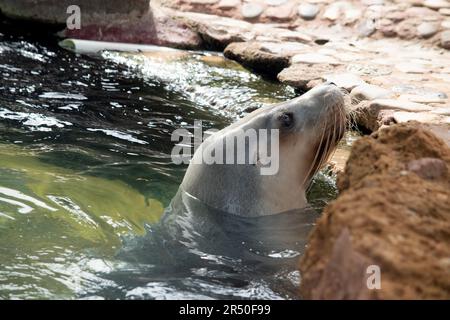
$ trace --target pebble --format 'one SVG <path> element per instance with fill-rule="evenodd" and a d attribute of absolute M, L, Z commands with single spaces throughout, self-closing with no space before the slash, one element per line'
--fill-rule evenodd
<path fill-rule="evenodd" d="M 318 64 L 341 64 L 336 59 L 330 56 L 322 54 L 314 53 L 306 53 L 302 54 L 298 54 L 293 56 L 291 60 L 293 64 L 297 63 Z"/>
<path fill-rule="evenodd" d="M 302 3 L 298 8 L 298 13 L 300 16 L 301 17 L 306 20 L 311 20 L 315 18 L 319 11 L 319 6 L 318 6 L 314 4 L 306 3 Z"/>
<path fill-rule="evenodd" d="M 363 20 L 358 26 L 358 34 L 363 37 L 367 37 L 371 35 L 376 31 L 376 27 L 375 23 L 371 20 Z"/>
<path fill-rule="evenodd" d="M 277 6 L 272 6 L 267 8 L 265 12 L 265 16 L 272 19 L 276 21 L 285 20 L 290 20 L 293 15 L 295 15 L 294 11 L 294 7 L 295 7 L 293 3 L 286 3 L 288 4 Z"/>
<path fill-rule="evenodd" d="M 425 0 L 423 3 L 423 5 L 429 8 L 433 9 L 450 8 L 450 2 L 446 0 Z"/>
<path fill-rule="evenodd" d="M 267 0 L 265 1 L 267 5 L 274 6 L 278 6 L 283 4 L 287 2 L 289 0 Z"/>
<path fill-rule="evenodd" d="M 351 24 L 358 20 L 361 16 L 362 15 L 362 11 L 360 9 L 354 8 L 346 8 L 348 9 L 344 9 L 345 15 L 345 23 Z"/>
<path fill-rule="evenodd" d="M 323 18 L 333 21 L 337 20 L 339 18 L 340 14 L 340 2 L 335 2 L 328 6 L 328 7 L 324 13 L 323 16 Z"/>
<path fill-rule="evenodd" d="M 366 100 L 372 100 L 380 98 L 384 98 L 388 97 L 393 94 L 388 90 L 378 86 L 365 83 L 366 84 L 359 85 L 354 88 L 351 92 L 350 96 L 355 100 L 359 101 Z"/>
<path fill-rule="evenodd" d="M 348 91 L 350 91 L 357 86 L 365 84 L 365 82 L 358 76 L 352 73 L 337 73 L 335 74 L 329 74 L 324 76 L 323 78 L 327 81 L 335 83 L 338 87 L 346 89 Z"/>
<path fill-rule="evenodd" d="M 242 6 L 241 10 L 242 16 L 245 18 L 249 19 L 258 17 L 263 12 L 263 8 L 260 4 L 254 3 L 246 3 Z"/>
<path fill-rule="evenodd" d="M 419 37 L 426 38 L 428 38 L 432 36 L 438 32 L 438 27 L 436 24 L 427 22 L 422 22 L 417 28 L 417 32 Z"/>
<path fill-rule="evenodd" d="M 441 22 L 441 27 L 444 29 L 450 29 L 450 20 L 445 20 Z"/>
<path fill-rule="evenodd" d="M 440 46 L 446 49 L 450 49 L 450 30 L 446 30 L 441 33 L 440 42 Z"/>

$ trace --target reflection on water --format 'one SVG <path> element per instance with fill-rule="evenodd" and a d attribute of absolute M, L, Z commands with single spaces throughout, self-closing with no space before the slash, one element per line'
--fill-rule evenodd
<path fill-rule="evenodd" d="M 282 216 L 248 220 L 215 212 L 190 199 L 182 201 L 179 193 L 169 207 L 170 202 L 176 193 L 186 167 L 171 164 L 170 153 L 173 145 L 169 133 L 178 128 L 193 129 L 194 120 L 202 120 L 207 129 L 224 127 L 236 117 L 263 104 L 293 97 L 292 89 L 265 81 L 217 55 L 202 53 L 176 56 L 105 53 L 100 57 L 79 56 L 58 48 L 56 42 L 8 35 L 9 30 L 0 30 L 0 243 L 0 298 L 66 298 L 83 297 L 124 298 L 214 298 L 294 298 L 299 278 L 296 268 L 298 255 L 302 253 L 307 231 L 314 220 L 315 211 L 307 214 L 290 213 Z M 322 173 L 316 179 L 311 198 L 321 206 L 335 196 L 334 180 Z M 168 213 L 160 220 L 167 205 Z"/>

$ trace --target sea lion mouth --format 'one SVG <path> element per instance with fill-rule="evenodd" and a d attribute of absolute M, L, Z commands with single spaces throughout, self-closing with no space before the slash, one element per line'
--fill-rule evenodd
<path fill-rule="evenodd" d="M 337 89 L 326 93 L 324 96 L 324 102 L 325 104 L 319 117 L 320 122 L 324 124 L 319 127 L 317 134 L 318 138 L 314 144 L 311 164 L 305 176 L 304 184 L 308 187 L 311 182 L 313 177 L 322 166 L 327 162 L 334 152 L 339 142 L 343 137 L 346 130 L 348 117 L 346 109 L 346 105 L 348 94 L 346 90 L 335 88 Z"/>

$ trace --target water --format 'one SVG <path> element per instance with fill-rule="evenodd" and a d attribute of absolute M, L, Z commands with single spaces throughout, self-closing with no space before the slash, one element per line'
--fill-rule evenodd
<path fill-rule="evenodd" d="M 296 298 L 299 279 L 297 268 L 299 255 L 303 252 L 307 234 L 322 206 L 337 195 L 333 178 L 323 173 L 317 176 L 310 197 L 319 209 L 256 219 L 245 219 L 214 211 L 191 199 L 179 200 L 186 196 L 176 193 L 186 167 L 171 164 L 170 153 L 174 143 L 170 139 L 170 133 L 177 128 L 193 129 L 194 120 L 201 120 L 206 128 L 222 128 L 240 116 L 266 103 L 286 100 L 296 95 L 292 89 L 266 81 L 217 55 L 208 53 L 135 55 L 106 52 L 99 56 L 80 56 L 59 48 L 52 37 L 47 40 L 13 34 L 3 24 L 0 33 L 0 258 L 0 298 L 130 298 L 160 299 L 193 298 L 258 298 L 283 299 Z M 173 197 L 182 205 L 173 208 L 169 206 Z M 165 207 L 168 213 L 162 218 Z"/>

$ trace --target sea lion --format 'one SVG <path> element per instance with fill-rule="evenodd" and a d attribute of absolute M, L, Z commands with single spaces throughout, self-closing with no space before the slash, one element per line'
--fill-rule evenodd
<path fill-rule="evenodd" d="M 331 82 L 315 87 L 301 96 L 286 102 L 264 107 L 254 111 L 236 122 L 208 137 L 194 153 L 179 190 L 201 201 L 212 208 L 238 215 L 250 217 L 280 213 L 305 207 L 307 203 L 305 192 L 313 176 L 327 160 L 344 134 L 346 125 L 346 114 L 344 106 L 344 95 L 338 87 Z M 262 130 L 278 133 L 269 136 L 266 142 L 274 153 L 278 152 L 278 159 L 275 154 L 268 155 L 263 152 L 265 147 L 250 139 L 249 131 Z M 239 156 L 231 153 L 236 153 L 238 147 L 229 148 L 228 141 L 245 141 L 245 163 L 236 163 Z M 223 158 L 225 163 L 205 163 L 205 154 Z M 276 170 L 271 174 L 264 174 L 261 170 L 268 167 L 268 160 L 278 160 L 277 164 L 271 163 Z M 225 159 L 235 159 L 235 164 L 228 164 Z"/>

